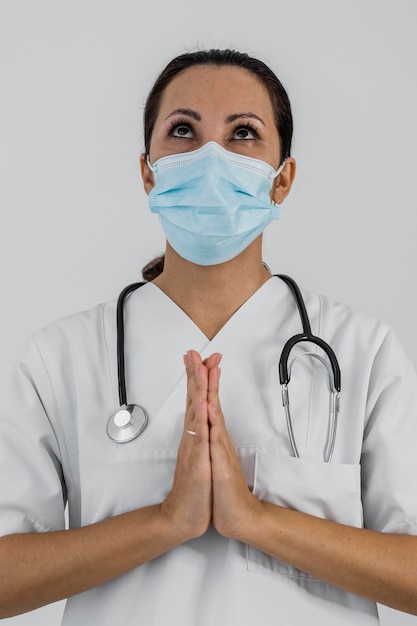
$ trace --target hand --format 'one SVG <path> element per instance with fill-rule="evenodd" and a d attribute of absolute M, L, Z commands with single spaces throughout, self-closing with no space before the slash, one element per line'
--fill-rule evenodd
<path fill-rule="evenodd" d="M 167 515 L 177 528 L 183 541 L 198 537 L 205 533 L 211 521 L 212 501 L 212 482 L 209 443 L 208 402 L 208 371 L 197 352 L 189 351 L 184 357 L 187 376 L 187 396 L 183 436 L 180 443 L 172 488 L 166 499 L 161 506 L 161 511 Z"/>
<path fill-rule="evenodd" d="M 248 487 L 232 442 L 227 431 L 219 399 L 220 362 L 221 356 L 215 354 L 204 361 L 208 374 L 208 416 L 210 428 L 210 452 L 213 487 L 213 509 L 212 513 L 213 523 L 217 531 L 224 536 L 238 539 L 247 530 L 249 525 L 254 523 L 257 515 L 262 509 L 262 504 L 251 492 Z"/>

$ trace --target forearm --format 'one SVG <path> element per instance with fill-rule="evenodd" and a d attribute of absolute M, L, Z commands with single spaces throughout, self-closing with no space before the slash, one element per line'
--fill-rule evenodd
<path fill-rule="evenodd" d="M 417 614 L 417 538 L 413 536 L 388 534 L 342 525 L 268 503 L 261 503 L 252 523 L 241 529 L 238 539 L 268 554 L 316 577 L 348 591 L 371 599 L 375 601 L 409 613 Z"/>
<path fill-rule="evenodd" d="M 184 540 L 170 521 L 162 512 L 158 504 L 78 529 L 45 533 L 9 535 L 0 539 L 0 618 L 9 617 L 82 592 L 107 582 L 173 548 Z"/>
<path fill-rule="evenodd" d="M 78 594 L 105 583 L 155 558 L 186 541 L 204 534 L 209 526 L 211 517 L 212 487 L 209 448 L 209 431 L 207 419 L 207 373 L 200 360 L 194 364 L 191 354 L 186 360 L 188 375 L 188 399 L 184 425 L 192 432 L 198 431 L 198 436 L 193 437 L 185 430 L 179 448 L 172 488 L 165 501 L 160 505 L 151 506 L 80 528 L 64 531 L 29 534 L 15 534 L 0 538 L 0 619 L 28 611 L 49 603 Z"/>

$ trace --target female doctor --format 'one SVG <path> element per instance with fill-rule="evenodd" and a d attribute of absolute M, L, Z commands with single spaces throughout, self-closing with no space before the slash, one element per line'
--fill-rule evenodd
<path fill-rule="evenodd" d="M 141 171 L 151 210 L 158 213 L 167 238 L 163 272 L 127 297 L 123 305 L 126 386 L 129 403 L 143 406 L 148 419 L 141 435 L 129 441 L 115 442 L 106 431 L 107 419 L 119 408 L 115 302 L 58 321 L 32 336 L 11 384 L 11 402 L 1 419 L 0 488 L 0 617 L 8 617 L 68 597 L 63 624 L 129 624 L 198 626 L 301 623 L 377 625 L 376 601 L 417 615 L 417 499 L 414 478 L 417 474 L 417 387 L 415 374 L 391 330 L 373 319 L 302 290 L 313 333 L 330 344 L 338 358 L 344 384 L 331 462 L 324 452 L 329 411 L 329 377 L 321 347 L 308 345 L 323 360 L 303 356 L 307 346 L 296 345 L 291 374 L 291 412 L 297 455 L 288 435 L 278 379 L 278 359 L 288 338 L 301 332 L 299 312 L 288 284 L 268 271 L 262 260 L 262 232 L 290 191 L 296 167 L 290 152 L 292 121 L 288 97 L 278 79 L 263 63 L 238 52 L 212 51 L 185 54 L 169 63 L 149 94 L 145 112 L 145 152 L 141 158 Z M 64 530 L 64 508 L 68 500 L 71 528 Z"/>

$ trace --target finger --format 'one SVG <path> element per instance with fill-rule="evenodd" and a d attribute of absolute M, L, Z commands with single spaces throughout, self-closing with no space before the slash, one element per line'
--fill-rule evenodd
<path fill-rule="evenodd" d="M 209 403 L 214 405 L 220 411 L 221 411 L 219 395 L 219 387 L 220 381 L 221 371 L 218 365 L 219 360 L 213 358 L 211 366 L 209 362 L 207 369 L 208 371 L 208 389 L 207 398 Z"/>
<path fill-rule="evenodd" d="M 203 360 L 203 364 L 209 369 L 214 366 L 219 366 L 220 362 L 222 358 L 222 354 L 218 353 L 214 353 L 211 355 Z"/>
<path fill-rule="evenodd" d="M 200 431 L 202 426 L 207 425 L 208 418 L 207 413 L 207 400 L 208 378 L 208 373 L 206 368 L 202 362 L 199 354 L 194 351 L 188 351 L 184 358 L 184 362 L 186 366 L 187 380 L 187 398 L 185 416 L 184 428 L 187 435 L 192 437 Z"/>
<path fill-rule="evenodd" d="M 207 395 L 207 387 L 208 385 L 207 370 L 201 360 L 200 356 L 197 352 L 190 350 L 184 356 L 184 362 L 186 367 L 187 379 L 187 394 L 190 400 L 197 397 L 206 399 Z"/>
<path fill-rule="evenodd" d="M 208 402 L 208 406 L 213 408 L 212 414 L 208 413 L 209 422 L 211 426 L 216 426 L 222 430 L 226 430 L 225 421 L 220 402 L 219 393 L 219 388 L 221 372 L 219 365 L 222 358 L 222 354 L 216 353 L 206 359 L 205 362 L 208 372 L 208 392 L 207 396 Z"/>
<path fill-rule="evenodd" d="M 218 442 L 223 439 L 225 440 L 229 439 L 229 435 L 227 429 L 223 412 L 218 399 L 216 402 L 207 402 L 207 408 L 208 422 L 210 426 L 210 437 L 211 441 L 215 440 Z"/>

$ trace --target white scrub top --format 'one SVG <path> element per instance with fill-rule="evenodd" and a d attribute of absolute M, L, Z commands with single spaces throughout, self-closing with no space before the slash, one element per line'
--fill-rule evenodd
<path fill-rule="evenodd" d="M 417 497 L 414 479 L 417 475 L 417 380 L 413 369 L 389 327 L 324 297 L 303 292 L 313 331 L 331 345 L 339 360 L 342 376 L 341 408 L 333 461 L 328 465 L 321 460 L 328 430 L 329 386 L 327 371 L 316 359 L 302 358 L 295 362 L 289 387 L 294 428 L 301 459 L 293 458 L 287 433 L 278 377 L 278 362 L 285 341 L 302 329 L 294 298 L 281 280 L 273 276 L 239 309 L 211 342 L 183 311 L 154 284 L 145 285 L 129 296 L 125 305 L 127 400 L 147 408 L 150 423 L 140 437 L 126 444 L 116 444 L 106 436 L 107 419 L 118 406 L 115 302 L 63 319 L 36 333 L 30 340 L 11 387 L 10 404 L 0 423 L 0 534 L 50 531 L 64 528 L 64 507 L 68 498 L 70 527 L 77 527 L 162 501 L 170 490 L 183 425 L 186 388 L 183 354 L 191 348 L 200 352 L 203 358 L 214 352 L 222 353 L 221 401 L 228 428 L 250 489 L 261 499 L 350 525 L 386 532 L 417 534 Z M 192 540 L 107 584 L 69 599 L 62 622 L 64 626 L 84 624 L 121 625 L 241 626 L 312 623 L 324 626 L 366 626 L 378 623 L 376 604 L 323 582 L 238 541 L 223 538 L 211 527 L 203 537 Z M 307 346 L 299 344 L 295 351 L 304 352 Z"/>

